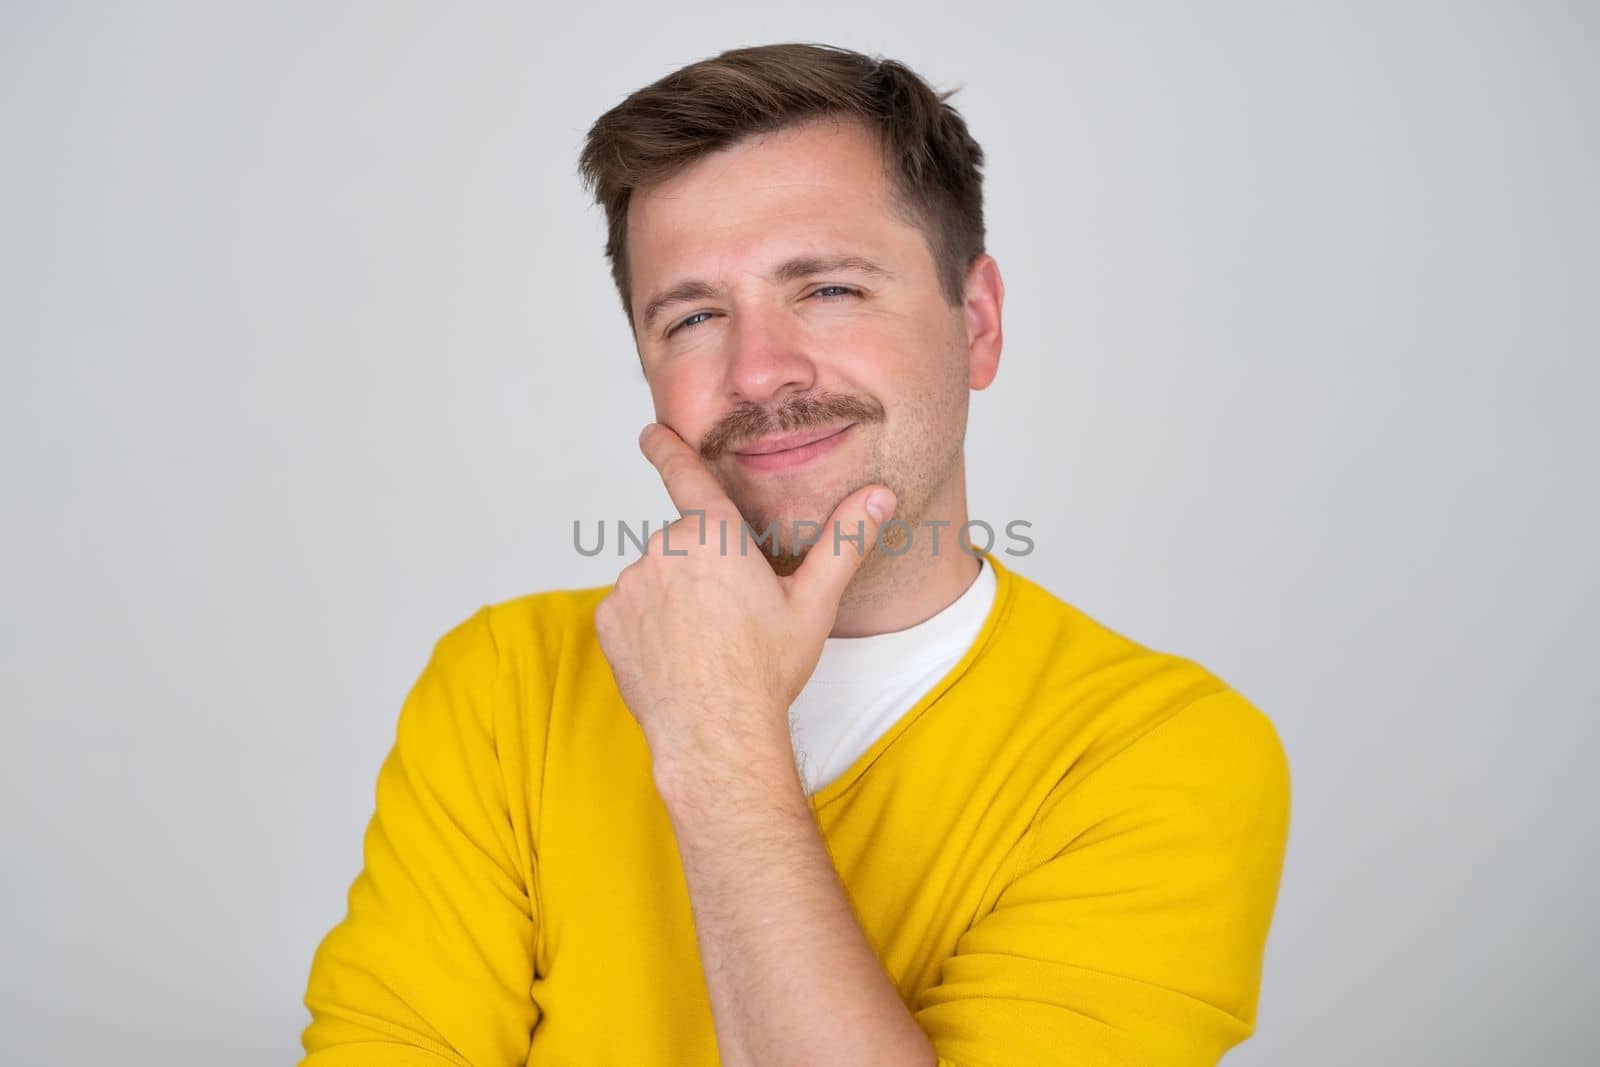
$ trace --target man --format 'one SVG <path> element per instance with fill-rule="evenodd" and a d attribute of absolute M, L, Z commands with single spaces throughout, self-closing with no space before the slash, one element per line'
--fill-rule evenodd
<path fill-rule="evenodd" d="M 972 544 L 962 448 L 969 395 L 995 378 L 1002 343 L 1000 270 L 983 249 L 981 150 L 956 112 L 905 66 L 819 45 L 737 49 L 681 70 L 630 96 L 591 128 L 581 168 L 608 216 L 611 266 L 656 408 L 639 444 L 682 515 L 607 587 L 537 593 L 483 608 L 444 636 L 402 708 L 346 917 L 317 948 L 307 991 L 306 1064 L 855 1065 L 1208 1065 L 1253 1032 L 1263 954 L 1286 843 L 1290 780 L 1271 721 L 1197 662 L 1146 648 L 1104 627 Z"/>

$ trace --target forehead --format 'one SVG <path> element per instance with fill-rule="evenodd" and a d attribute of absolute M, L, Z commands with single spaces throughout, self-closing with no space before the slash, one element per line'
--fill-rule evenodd
<path fill-rule="evenodd" d="M 728 269 L 760 269 L 764 262 L 823 244 L 862 252 L 867 245 L 886 257 L 909 236 L 914 242 L 920 235 L 892 213 L 880 149 L 875 136 L 857 122 L 826 119 L 748 138 L 699 160 L 667 180 L 635 193 L 629 205 L 628 246 L 634 300 L 653 285 L 671 281 L 684 272 L 702 275 Z"/>

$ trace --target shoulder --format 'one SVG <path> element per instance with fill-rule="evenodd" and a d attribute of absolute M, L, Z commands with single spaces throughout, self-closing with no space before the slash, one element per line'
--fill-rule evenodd
<path fill-rule="evenodd" d="M 487 694 L 506 685 L 523 690 L 527 682 L 553 682 L 563 663 L 597 648 L 593 624 L 594 608 L 610 589 L 610 585 L 531 592 L 487 603 L 447 626 L 433 643 L 426 674 Z"/>
<path fill-rule="evenodd" d="M 593 607 L 604 597 L 610 586 L 527 593 L 484 604 L 442 631 L 401 713 L 400 735 L 414 762 L 426 762 L 449 755 L 483 762 L 461 782 L 493 773 L 492 765 L 498 762 L 509 781 L 534 780 L 541 770 L 558 694 L 608 685 L 610 676 L 593 631 Z"/>
<path fill-rule="evenodd" d="M 1288 757 L 1272 720 L 1235 689 L 1223 687 L 1176 708 L 1130 718 L 1119 740 L 1060 778 L 1043 806 L 1034 829 L 1031 853 L 1037 857 L 1120 837 L 1132 861 L 1185 857 L 1201 865 L 1246 866 L 1259 870 L 1273 884 L 1285 850 L 1290 816 L 1291 784 Z"/>
<path fill-rule="evenodd" d="M 549 658 L 558 656 L 574 643 L 593 639 L 594 630 L 593 619 L 595 608 L 613 587 L 609 585 L 556 589 L 526 593 L 485 605 L 481 610 L 485 626 L 505 657 L 515 660 L 528 656 Z"/>
<path fill-rule="evenodd" d="M 1225 806 L 1249 794 L 1257 804 L 1286 813 L 1289 789 L 1288 757 L 1272 718 L 1232 684 L 1196 659 L 1150 646 L 1114 629 L 1022 575 L 1011 572 L 1008 611 L 994 637 L 997 674 L 1030 692 L 1042 732 L 1054 735 L 1063 754 L 1053 802 L 1080 791 L 1102 802 L 1129 801 L 1164 782 L 1193 801 Z"/>
<path fill-rule="evenodd" d="M 1232 688 L 1225 680 L 1194 659 L 1145 644 L 1107 624 L 1034 581 L 1014 571 L 1003 571 L 998 607 L 983 650 L 990 674 L 1002 684 L 1027 695 L 1036 715 L 1089 744 L 1089 762 L 1131 743 L 1140 735 L 1194 703 Z"/>
<path fill-rule="evenodd" d="M 1272 719 L 1237 690 L 1224 688 L 1196 700 L 1165 717 L 1117 758 L 1123 767 L 1112 769 L 1108 777 L 1134 784 L 1147 781 L 1170 783 L 1186 792 L 1175 799 L 1178 803 L 1208 811 L 1216 819 L 1238 817 L 1286 819 L 1290 792 L 1290 772 L 1287 754 Z"/>

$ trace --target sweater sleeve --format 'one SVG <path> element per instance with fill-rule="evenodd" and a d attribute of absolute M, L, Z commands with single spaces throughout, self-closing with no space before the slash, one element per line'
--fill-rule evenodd
<path fill-rule="evenodd" d="M 1074 782 L 1071 773 L 1059 783 L 1034 822 L 1029 856 L 986 914 L 964 932 L 934 985 L 915 998 L 912 1008 L 937 1052 L 939 1067 L 1213 1067 L 1226 1051 L 1253 1033 L 1264 951 L 1286 848 L 1290 798 L 1288 762 L 1271 720 L 1231 689 L 1203 697 L 1155 726 Z"/>
<path fill-rule="evenodd" d="M 537 916 L 517 850 L 493 732 L 498 655 L 486 607 L 442 637 L 400 709 L 395 743 L 377 774 L 376 807 L 363 840 L 364 865 L 349 890 L 347 915 L 323 938 L 313 957 L 305 998 L 312 1020 L 302 1035 L 303 1067 L 483 1067 L 525 1064 L 540 1011 L 531 995 Z"/>

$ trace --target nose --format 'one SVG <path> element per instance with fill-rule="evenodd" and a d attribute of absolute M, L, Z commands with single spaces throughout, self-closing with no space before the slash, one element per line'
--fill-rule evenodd
<path fill-rule="evenodd" d="M 730 328 L 725 333 L 727 352 L 726 386 L 733 402 L 744 401 L 775 407 L 786 393 L 806 393 L 815 386 L 816 367 L 806 351 L 798 325 L 780 308 L 757 308 L 739 310 L 730 317 Z"/>

